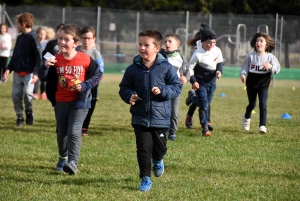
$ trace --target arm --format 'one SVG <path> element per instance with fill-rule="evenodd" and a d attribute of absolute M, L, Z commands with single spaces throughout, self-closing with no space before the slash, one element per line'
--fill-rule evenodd
<path fill-rule="evenodd" d="M 133 81 L 129 78 L 133 77 L 130 74 L 130 67 L 127 67 L 125 71 L 124 75 L 119 85 L 120 88 L 119 93 L 119 94 L 121 98 L 125 103 L 130 104 L 131 98 L 133 94 L 137 94 L 137 93 L 133 88 Z"/>
<path fill-rule="evenodd" d="M 97 49 L 96 54 L 95 60 L 99 67 L 103 74 L 104 72 L 104 62 L 103 58 L 98 50 Z"/>
<path fill-rule="evenodd" d="M 243 62 L 242 67 L 240 73 L 240 77 L 242 82 L 245 83 L 246 75 L 248 74 L 250 65 L 250 57 L 248 54 Z"/>
<path fill-rule="evenodd" d="M 188 65 L 188 68 L 190 76 L 190 83 L 193 84 L 196 82 L 195 76 L 193 76 L 194 74 L 194 68 L 198 62 L 198 59 L 195 53 L 192 55 L 192 56 Z"/>
<path fill-rule="evenodd" d="M 31 45 L 32 50 L 34 55 L 35 63 L 33 71 L 33 74 L 37 76 L 39 71 L 39 67 L 41 66 L 42 61 L 41 50 L 41 46 L 36 36 L 32 36 Z"/>
<path fill-rule="evenodd" d="M 182 74 L 186 77 L 187 83 L 190 79 L 190 73 L 188 65 L 188 63 L 185 57 L 181 55 L 183 61 L 181 69 L 182 69 Z"/>
<path fill-rule="evenodd" d="M 275 56 L 273 54 L 271 58 L 273 59 L 270 61 L 271 66 L 270 71 L 271 69 L 272 74 L 278 74 L 280 71 L 281 67 L 279 62 Z"/>
<path fill-rule="evenodd" d="M 85 91 L 94 87 L 98 84 L 102 77 L 103 73 L 98 66 L 98 65 L 91 57 L 90 60 L 90 64 L 87 71 L 87 80 L 83 81 L 85 82 L 80 83 L 81 87 L 82 91 Z"/>

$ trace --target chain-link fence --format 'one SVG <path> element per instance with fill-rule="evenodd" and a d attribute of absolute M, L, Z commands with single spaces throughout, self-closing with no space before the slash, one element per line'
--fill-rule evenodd
<path fill-rule="evenodd" d="M 2 12 L 6 14 L 1 16 L 1 21 L 5 21 L 11 28 L 13 25 L 9 23 L 9 17 L 15 25 L 17 15 L 23 12 L 29 12 L 33 14 L 35 19 L 35 27 L 43 25 L 55 28 L 58 23 L 74 23 L 81 27 L 86 26 L 94 26 L 97 31 L 97 46 L 105 60 L 106 66 L 114 66 L 118 71 L 123 69 L 132 62 L 133 56 L 137 55 L 137 47 L 138 33 L 142 30 L 151 28 L 159 30 L 163 36 L 169 33 L 177 33 L 181 38 L 181 52 L 189 59 L 193 49 L 187 45 L 186 41 L 192 38 L 199 29 L 202 22 L 208 23 L 217 35 L 217 44 L 221 49 L 227 66 L 240 66 L 247 53 L 253 51 L 250 47 L 249 42 L 253 36 L 258 31 L 266 32 L 276 41 L 276 50 L 273 52 L 280 61 L 282 68 L 300 68 L 300 23 L 299 16 L 261 15 L 244 15 L 222 14 L 210 14 L 192 13 L 187 11 L 177 12 L 151 12 L 145 11 L 123 10 L 106 9 L 98 7 L 92 8 L 70 7 L 66 8 L 58 7 L 26 6 L 13 7 L 7 6 L 1 6 Z"/>

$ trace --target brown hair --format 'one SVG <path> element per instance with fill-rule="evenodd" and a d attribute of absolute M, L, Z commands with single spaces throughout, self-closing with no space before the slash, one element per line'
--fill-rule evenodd
<path fill-rule="evenodd" d="M 19 24 L 23 25 L 24 24 L 26 28 L 32 28 L 34 23 L 34 19 L 32 14 L 27 12 L 24 12 L 22 13 L 17 16 L 17 20 Z"/>
<path fill-rule="evenodd" d="M 273 39 L 267 34 L 262 32 L 257 32 L 259 33 L 256 33 L 253 37 L 250 42 L 250 46 L 256 51 L 257 51 L 256 46 L 256 41 L 258 37 L 263 37 L 266 41 L 266 50 L 264 51 L 271 53 L 274 48 L 275 50 L 275 43 Z"/>
<path fill-rule="evenodd" d="M 194 36 L 194 38 L 187 41 L 187 44 L 190 46 L 196 46 L 196 42 L 201 39 L 200 35 L 200 31 L 198 31 Z"/>
<path fill-rule="evenodd" d="M 56 31 L 60 30 L 65 24 L 61 23 L 56 26 Z"/>
<path fill-rule="evenodd" d="M 8 28 L 7 24 L 3 23 L 0 24 L 0 29 L 1 29 L 3 25 L 6 29 L 6 32 L 8 32 Z"/>
<path fill-rule="evenodd" d="M 164 37 L 166 38 L 169 37 L 173 37 L 176 41 L 180 42 L 180 37 L 176 34 L 168 34 Z"/>
<path fill-rule="evenodd" d="M 75 24 L 68 24 L 64 25 L 61 29 L 61 31 L 63 31 L 67 34 L 69 34 L 73 36 L 74 43 L 75 42 L 76 42 L 80 41 L 81 35 L 81 29 Z"/>
<path fill-rule="evenodd" d="M 95 29 L 91 26 L 87 26 L 89 27 L 83 27 L 81 31 L 81 35 L 82 35 L 86 33 L 91 32 L 94 38 L 95 38 Z"/>
<path fill-rule="evenodd" d="M 139 37 L 149 37 L 154 39 L 154 44 L 156 47 L 160 46 L 161 48 L 162 44 L 162 35 L 159 31 L 150 29 L 146 29 L 148 30 L 141 31 L 139 34 Z"/>

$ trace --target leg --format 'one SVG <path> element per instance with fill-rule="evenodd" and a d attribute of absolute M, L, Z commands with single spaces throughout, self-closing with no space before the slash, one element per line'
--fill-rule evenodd
<path fill-rule="evenodd" d="M 25 76 L 24 77 L 24 96 L 25 110 L 28 111 L 32 111 L 32 106 L 33 92 L 34 84 L 31 83 L 32 79 L 32 75 L 34 74 L 29 74 Z"/>
<path fill-rule="evenodd" d="M 202 84 L 198 90 L 196 91 L 198 99 L 199 115 L 200 123 L 202 127 L 202 128 L 207 127 L 207 116 L 209 103 L 208 96 L 208 89 L 207 84 Z"/>
<path fill-rule="evenodd" d="M 161 177 L 164 172 L 164 167 L 163 158 L 167 151 L 167 142 L 166 137 L 167 129 L 153 128 L 152 134 L 153 144 L 152 162 L 153 164 L 153 172 L 156 177 Z"/>
<path fill-rule="evenodd" d="M 259 90 L 258 95 L 259 100 L 260 116 L 260 122 L 259 126 L 266 126 L 267 116 L 267 107 L 268 93 L 268 89 L 261 89 L 263 90 Z"/>
<path fill-rule="evenodd" d="M 24 79 L 23 77 L 18 75 L 18 74 L 14 72 L 13 77 L 13 81 L 12 98 L 14 106 L 14 110 L 15 110 L 17 116 L 23 117 L 23 109 L 24 111 L 23 104 L 23 90 L 24 86 L 23 79 Z"/>
<path fill-rule="evenodd" d="M 178 120 L 179 112 L 180 100 L 180 96 L 177 96 L 177 97 L 171 100 L 172 104 L 172 108 L 170 121 L 169 138 L 169 139 L 174 140 L 176 139 L 176 132 L 178 128 Z"/>
<path fill-rule="evenodd" d="M 249 89 L 247 88 L 248 101 L 249 103 L 247 107 L 246 106 L 246 111 L 245 115 L 244 115 L 246 119 L 250 119 L 251 117 L 252 112 L 256 105 L 256 99 L 258 92 L 256 89 Z"/>
<path fill-rule="evenodd" d="M 87 115 L 83 123 L 82 128 L 82 133 L 83 135 L 87 135 L 88 134 L 88 130 L 91 119 L 91 117 L 94 111 L 96 104 L 97 100 L 98 88 L 98 84 L 96 87 L 92 88 L 91 93 L 92 94 L 91 107 L 89 110 Z"/>
<path fill-rule="evenodd" d="M 151 131 L 149 128 L 138 125 L 131 125 L 133 126 L 136 138 L 137 158 L 140 172 L 138 177 L 142 178 L 146 176 L 151 177 L 151 161 L 153 149 L 153 140 Z"/>

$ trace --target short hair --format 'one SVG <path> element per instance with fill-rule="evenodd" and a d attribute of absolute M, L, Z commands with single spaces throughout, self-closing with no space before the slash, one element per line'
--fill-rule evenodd
<path fill-rule="evenodd" d="M 22 13 L 18 15 L 17 14 L 17 19 L 18 23 L 22 25 L 23 24 L 24 24 L 26 28 L 32 28 L 34 23 L 34 18 L 32 14 L 27 12 L 24 12 Z"/>
<path fill-rule="evenodd" d="M 179 35 L 171 33 L 172 34 L 167 34 L 165 37 L 165 38 L 170 37 L 174 38 L 176 41 L 180 42 L 180 38 Z"/>
<path fill-rule="evenodd" d="M 83 27 L 81 31 L 81 35 L 82 35 L 86 33 L 91 32 L 92 33 L 94 38 L 95 38 L 95 29 L 91 26 L 86 26 L 88 27 Z"/>
<path fill-rule="evenodd" d="M 273 39 L 267 34 L 262 32 L 257 32 L 259 33 L 256 33 L 253 37 L 250 42 L 250 46 L 256 51 L 257 51 L 256 46 L 256 41 L 258 37 L 263 37 L 266 41 L 266 50 L 264 51 L 271 53 L 274 48 L 275 50 L 275 43 Z"/>
<path fill-rule="evenodd" d="M 63 31 L 67 34 L 69 34 L 73 36 L 74 43 L 75 42 L 76 42 L 80 41 L 81 35 L 81 29 L 75 24 L 68 24 L 64 25 L 61 29 L 61 31 Z"/>
<path fill-rule="evenodd" d="M 156 47 L 159 46 L 161 47 L 162 45 L 162 35 L 159 31 L 151 29 L 146 29 L 148 30 L 144 30 L 139 33 L 139 37 L 149 37 L 154 39 L 154 44 Z"/>
<path fill-rule="evenodd" d="M 56 31 L 60 30 L 65 24 L 63 23 L 61 23 L 56 26 Z"/>
<path fill-rule="evenodd" d="M 1 23 L 0 25 L 0 29 L 1 29 L 3 25 L 6 29 L 6 32 L 8 32 L 8 27 L 6 23 Z"/>
<path fill-rule="evenodd" d="M 46 27 L 47 31 L 47 40 L 51 40 L 55 37 L 55 33 L 53 28 L 49 27 Z"/>

